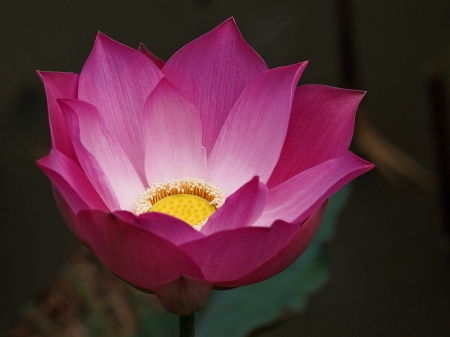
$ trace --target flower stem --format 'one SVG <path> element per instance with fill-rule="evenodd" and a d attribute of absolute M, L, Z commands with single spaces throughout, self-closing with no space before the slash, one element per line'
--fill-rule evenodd
<path fill-rule="evenodd" d="M 192 315 L 186 316 L 179 316 L 179 324 L 180 332 L 179 336 L 182 337 L 194 337 L 195 328 L 194 330 L 195 322 L 195 317 L 193 313 Z"/>

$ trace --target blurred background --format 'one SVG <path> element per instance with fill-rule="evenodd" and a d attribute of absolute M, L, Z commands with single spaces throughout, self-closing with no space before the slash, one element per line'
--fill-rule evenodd
<path fill-rule="evenodd" d="M 443 170 L 449 149 L 441 130 L 449 130 L 448 108 L 443 104 L 449 96 L 450 56 L 450 2 L 446 0 L 361 0 L 352 2 L 340 0 L 290 0 L 244 1 L 240 0 L 88 1 L 3 1 L 0 13 L 0 161 L 0 334 L 4 334 L 18 323 L 28 303 L 43 287 L 48 286 L 76 246 L 76 242 L 60 217 L 54 202 L 49 181 L 34 163 L 48 153 L 50 141 L 44 88 L 34 70 L 47 70 L 79 72 L 91 50 L 98 30 L 120 42 L 136 49 L 142 41 L 154 54 L 165 60 L 184 45 L 233 16 L 246 40 L 262 57 L 270 68 L 306 60 L 310 62 L 300 82 L 359 88 L 368 92 L 362 105 L 353 149 L 360 155 L 375 162 L 378 168 L 356 180 L 347 206 L 341 215 L 335 235 L 328 247 L 331 272 L 329 281 L 310 298 L 303 312 L 290 317 L 282 324 L 258 333 L 262 336 L 450 336 L 450 277 L 448 236 L 444 235 L 448 224 L 440 184 L 450 172 Z"/>

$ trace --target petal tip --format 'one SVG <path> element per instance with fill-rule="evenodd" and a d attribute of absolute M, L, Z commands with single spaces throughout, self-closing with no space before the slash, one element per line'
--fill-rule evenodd
<path fill-rule="evenodd" d="M 44 71 L 39 70 L 35 70 L 40 79 L 43 81 Z"/>
<path fill-rule="evenodd" d="M 234 17 L 230 17 L 217 27 L 219 29 L 224 29 L 233 30 L 237 32 L 239 32 L 239 29 L 235 20 Z"/>
<path fill-rule="evenodd" d="M 107 50 L 110 49 L 114 49 L 114 47 L 121 47 L 127 49 L 133 49 L 113 39 L 100 31 L 98 31 L 94 44 L 93 51 L 97 50 L 98 48 Z"/>
<path fill-rule="evenodd" d="M 50 75 L 51 77 L 51 74 L 55 74 L 56 73 L 51 71 L 35 70 L 37 74 L 41 80 L 42 81 L 44 82 Z M 59 73 L 62 74 L 64 73 Z"/>
<path fill-rule="evenodd" d="M 107 35 L 100 31 L 97 32 L 96 40 L 100 40 L 107 39 L 105 40 L 110 40 L 112 39 L 107 36 Z"/>

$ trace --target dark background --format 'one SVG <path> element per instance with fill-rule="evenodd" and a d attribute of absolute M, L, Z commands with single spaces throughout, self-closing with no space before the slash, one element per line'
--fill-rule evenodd
<path fill-rule="evenodd" d="M 48 179 L 39 170 L 33 162 L 48 153 L 49 139 L 44 88 L 34 70 L 47 70 L 79 72 L 89 54 L 98 30 L 127 45 L 137 47 L 141 41 L 154 53 L 165 60 L 183 45 L 218 25 L 233 15 L 245 39 L 263 58 L 270 68 L 306 60 L 310 63 L 300 82 L 345 86 L 340 56 L 337 1 L 323 0 L 221 1 L 217 0 L 111 1 L 4 1 L 0 3 L 0 268 L 0 334 L 5 333 L 26 302 L 44 285 L 49 282 L 62 263 L 75 240 L 62 221 L 54 203 Z M 330 244 L 331 278 L 327 285 L 312 297 L 305 312 L 295 316 L 278 328 L 262 335 L 270 336 L 448 336 L 450 332 L 450 275 L 447 242 L 442 234 L 443 222 L 437 191 L 430 185 L 424 188 L 398 177 L 387 181 L 378 169 L 356 180 L 349 206 L 343 213 L 334 241 Z M 431 109 L 428 100 L 427 77 L 432 69 L 450 75 L 450 2 L 446 0 L 411 1 L 360 0 L 353 3 L 355 54 L 359 88 L 368 92 L 363 102 L 370 120 L 387 138 L 431 171 L 436 172 L 436 150 L 433 142 Z M 368 157 L 363 150 L 358 154 Z"/>

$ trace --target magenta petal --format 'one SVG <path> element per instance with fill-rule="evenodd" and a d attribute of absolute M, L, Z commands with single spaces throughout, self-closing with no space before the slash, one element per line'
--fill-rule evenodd
<path fill-rule="evenodd" d="M 302 172 L 270 190 L 266 208 L 261 216 L 254 225 L 261 226 L 270 226 L 275 220 L 283 220 L 288 222 L 297 221 L 303 221 L 310 216 L 313 212 L 323 201 L 331 196 L 343 186 L 355 178 L 373 168 L 373 164 L 369 163 L 350 152 L 347 152 L 340 157 L 330 160 Z"/>
<path fill-rule="evenodd" d="M 110 132 L 115 135 L 118 142 L 132 162 L 141 178 L 144 177 L 143 157 L 144 153 L 142 129 L 142 111 L 146 99 L 162 77 L 161 73 L 154 63 L 138 51 L 123 45 L 99 33 L 93 49 L 80 74 L 79 87 L 79 99 L 93 104 L 98 110 Z"/>
<path fill-rule="evenodd" d="M 131 284 L 151 291 L 157 287 L 183 276 L 195 279 L 204 279 L 201 271 L 195 263 L 181 250 L 168 240 L 126 221 L 112 213 L 107 213 L 100 211 L 93 210 L 80 212 L 78 216 L 81 223 L 90 225 L 83 226 L 84 236 L 89 238 L 89 244 L 95 252 L 111 271 Z"/>
<path fill-rule="evenodd" d="M 307 64 L 304 62 L 299 64 L 290 66 L 277 68 L 261 74 L 248 85 L 232 109 L 221 131 L 208 160 L 208 181 L 221 188 L 227 196 L 255 176 L 259 176 L 263 183 L 267 182 L 278 160 L 286 136 L 294 93 L 297 82 Z"/>
<path fill-rule="evenodd" d="M 103 210 L 107 210 L 106 206 L 84 173 L 77 164 L 56 149 L 52 149 L 50 155 L 37 162 L 38 165 L 50 179 L 52 182 L 55 199 L 61 214 L 71 231 L 80 241 L 88 247 L 87 239 L 79 229 L 80 224 L 76 215 L 79 211 L 93 208 Z"/>
<path fill-rule="evenodd" d="M 291 241 L 301 226 L 301 222 L 292 224 L 281 221 L 277 221 L 270 227 L 242 227 L 232 230 L 228 230 L 217 232 L 202 239 L 190 242 L 180 246 L 196 263 L 202 270 L 206 280 L 215 284 L 220 284 L 230 282 L 244 277 L 271 258 Z"/>
<path fill-rule="evenodd" d="M 78 85 L 79 75 L 74 73 L 48 72 L 38 71 L 38 74 L 43 82 L 44 83 L 47 99 L 52 146 L 71 159 L 76 163 L 78 163 L 78 161 L 69 135 L 67 123 L 56 100 L 59 99 L 76 99 L 78 95 Z"/>
<path fill-rule="evenodd" d="M 165 309 L 173 314 L 181 316 L 186 316 L 191 315 L 201 309 L 207 304 L 212 286 L 212 284 L 202 280 L 194 279 L 182 276 L 172 281 L 164 284 L 154 289 L 153 291 L 160 300 Z"/>
<path fill-rule="evenodd" d="M 177 246 L 187 242 L 203 238 L 204 234 L 200 233 L 188 224 L 181 220 L 163 213 L 153 212 L 143 214 L 138 216 L 126 211 L 119 211 L 114 213 L 115 215 L 125 221 L 150 232 L 173 243 Z"/>
<path fill-rule="evenodd" d="M 325 201 L 301 226 L 289 242 L 269 259 L 263 263 L 244 277 L 234 281 L 223 283 L 219 282 L 214 285 L 225 287 L 234 287 L 247 285 L 259 282 L 267 279 L 281 272 L 293 263 L 304 251 L 308 246 L 317 232 L 327 205 L 327 201 Z"/>
<path fill-rule="evenodd" d="M 49 178 L 61 194 L 71 209 L 76 215 L 80 210 L 93 209 L 108 210 L 106 206 L 80 167 L 69 158 L 56 149 L 52 149 L 48 156 L 38 161 L 37 164 Z"/>
<path fill-rule="evenodd" d="M 356 111 L 359 103 L 364 95 L 362 91 L 349 90 L 320 85 L 307 85 L 296 88 L 291 116 L 285 142 L 278 163 L 273 172 L 268 183 L 269 189 L 309 168 L 328 160 L 341 156 L 348 150 L 353 134 Z"/>
<path fill-rule="evenodd" d="M 223 206 L 218 209 L 208 220 L 206 224 L 202 227 L 201 232 L 207 235 L 220 231 L 230 229 L 234 229 L 240 227 L 251 226 L 262 213 L 266 203 L 268 195 L 268 190 L 266 186 L 259 181 L 258 177 L 254 177 L 253 179 L 240 188 L 234 193 L 227 198 Z"/>
<path fill-rule="evenodd" d="M 196 108 L 186 100 L 182 92 L 163 78 L 146 100 L 143 127 L 145 146 L 145 171 L 148 184 L 175 180 L 189 177 L 204 178 L 206 171 L 206 161 L 201 143 L 201 122 Z"/>
<path fill-rule="evenodd" d="M 162 70 L 168 80 L 175 85 L 186 94 L 188 98 L 198 109 L 202 123 L 203 145 L 206 149 L 208 156 L 211 151 L 230 110 L 248 83 L 259 74 L 266 71 L 267 67 L 262 59 L 243 39 L 233 19 L 229 19 L 216 28 L 185 46 L 169 59 Z"/>
<path fill-rule="evenodd" d="M 141 43 L 138 48 L 139 53 L 140 52 L 146 56 L 160 69 L 164 68 L 165 62 L 160 59 L 152 53 L 146 48 L 144 44 Z"/>
<path fill-rule="evenodd" d="M 63 112 L 68 121 L 75 150 L 85 173 L 111 211 L 120 209 L 133 211 L 140 195 L 145 189 L 145 188 L 133 166 L 120 146 L 110 134 L 106 128 L 96 108 L 90 104 L 79 100 L 65 100 L 59 101 Z"/>

